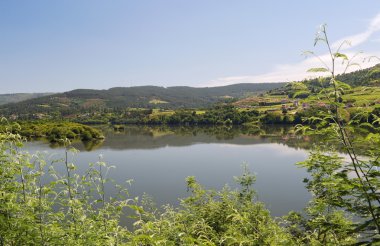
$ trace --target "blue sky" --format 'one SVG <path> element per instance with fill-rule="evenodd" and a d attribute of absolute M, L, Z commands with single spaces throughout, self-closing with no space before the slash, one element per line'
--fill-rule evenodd
<path fill-rule="evenodd" d="M 1 0 L 0 5 L 0 77 L 1 93 L 28 92 L 58 92 L 81 88 L 105 89 L 117 86 L 153 85 L 164 86 L 186 85 L 191 86 L 211 86 L 245 82 L 259 82 L 290 81 L 308 76 L 304 71 L 316 62 L 312 59 L 306 59 L 300 55 L 302 51 L 312 49 L 315 32 L 320 24 L 327 23 L 331 41 L 350 39 L 353 43 L 352 47 L 346 50 L 349 54 L 362 50 L 369 54 L 380 55 L 380 1 L 364 0 L 274 1 L 232 0 L 120 0 L 106 1 L 86 0 L 46 1 L 38 0 Z M 319 49 L 320 55 L 324 56 L 323 50 Z"/>

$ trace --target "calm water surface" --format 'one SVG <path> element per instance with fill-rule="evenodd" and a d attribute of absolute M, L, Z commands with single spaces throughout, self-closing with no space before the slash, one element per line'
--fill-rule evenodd
<path fill-rule="evenodd" d="M 226 184 L 235 188 L 233 177 L 242 174 L 242 164 L 246 163 L 252 172 L 256 174 L 257 180 L 254 186 L 258 195 L 258 200 L 263 201 L 275 216 L 281 216 L 292 210 L 302 210 L 311 196 L 304 187 L 302 180 L 308 176 L 305 170 L 296 166 L 295 163 L 305 160 L 308 154 L 306 148 L 310 145 L 309 140 L 302 138 L 292 138 L 284 134 L 284 129 L 280 128 L 272 129 L 263 136 L 252 135 L 248 132 L 238 128 L 167 128 L 129 127 L 119 132 L 115 132 L 111 129 L 104 129 L 106 136 L 105 141 L 97 144 L 89 143 L 74 143 L 74 146 L 81 151 L 74 155 L 70 155 L 70 159 L 82 170 L 88 168 L 88 163 L 98 161 L 100 154 L 105 162 L 116 167 L 110 171 L 109 176 L 121 184 L 128 179 L 134 179 L 133 185 L 129 189 L 131 196 L 141 196 L 144 192 L 152 196 L 158 205 L 168 204 L 179 205 L 178 198 L 183 198 L 187 196 L 185 178 L 189 176 L 195 176 L 198 181 L 207 188 L 221 189 Z M 36 141 L 27 144 L 27 149 L 32 152 L 41 151 L 47 151 L 50 160 L 64 157 L 64 149 L 42 141 Z"/>

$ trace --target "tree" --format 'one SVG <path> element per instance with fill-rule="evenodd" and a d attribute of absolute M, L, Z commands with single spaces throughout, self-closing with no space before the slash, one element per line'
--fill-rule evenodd
<path fill-rule="evenodd" d="M 331 74 L 329 79 L 333 94 L 325 94 L 330 101 L 330 106 L 327 113 L 321 113 L 319 117 L 310 117 L 309 122 L 317 121 L 320 123 L 314 127 L 308 126 L 298 126 L 298 130 L 306 131 L 312 134 L 320 134 L 331 135 L 333 140 L 338 140 L 344 154 L 348 156 L 348 161 L 340 160 L 334 152 L 318 151 L 312 154 L 308 160 L 302 163 L 302 166 L 307 167 L 312 174 L 313 180 L 306 180 L 307 185 L 314 195 L 313 201 L 310 209 L 317 211 L 312 217 L 319 217 L 326 213 L 339 210 L 350 212 L 363 218 L 350 230 L 367 236 L 367 241 L 378 242 L 380 235 L 380 191 L 380 173 L 378 169 L 380 165 L 379 159 L 380 151 L 378 147 L 380 143 L 380 138 L 379 134 L 367 132 L 366 137 L 362 139 L 354 138 L 355 129 L 366 129 L 354 120 L 345 122 L 343 105 L 340 99 L 345 90 L 351 88 L 342 81 L 337 80 L 336 71 L 338 64 L 345 64 L 344 72 L 350 67 L 358 65 L 350 58 L 341 52 L 342 47 L 350 43 L 345 41 L 334 51 L 329 42 L 326 25 L 322 25 L 315 39 L 315 45 L 323 43 L 328 50 L 329 62 L 325 62 L 312 52 L 306 53 L 317 57 L 322 63 L 322 67 L 310 68 L 308 72 L 323 72 Z M 365 153 L 366 157 L 359 156 L 360 144 L 364 143 L 366 147 Z M 324 230 L 329 230 L 325 226 Z"/>

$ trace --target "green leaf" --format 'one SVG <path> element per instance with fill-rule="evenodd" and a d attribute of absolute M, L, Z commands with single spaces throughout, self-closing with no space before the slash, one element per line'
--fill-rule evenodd
<path fill-rule="evenodd" d="M 312 68 L 307 70 L 307 72 L 328 72 L 330 71 L 326 68 L 320 67 L 318 68 Z"/>
<path fill-rule="evenodd" d="M 334 54 L 334 57 L 339 58 L 341 58 L 345 60 L 349 60 L 348 59 L 347 55 L 346 55 L 342 53 L 337 52 L 337 53 Z"/>
<path fill-rule="evenodd" d="M 144 211 L 142 207 L 135 205 L 128 205 L 128 207 L 132 209 L 136 212 L 140 214 L 143 213 L 144 213 Z"/>

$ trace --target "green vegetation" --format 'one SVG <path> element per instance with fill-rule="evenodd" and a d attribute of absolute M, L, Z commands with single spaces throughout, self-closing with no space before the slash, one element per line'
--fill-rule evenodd
<path fill-rule="evenodd" d="M 145 87 L 115 88 L 100 91 L 94 90 L 78 90 L 39 98 L 14 104 L 9 104 L 0 108 L 0 114 L 11 120 L 43 120 L 60 121 L 65 120 L 85 124 L 104 124 L 121 125 L 125 124 L 176 125 L 206 125 L 231 124 L 236 125 L 245 124 L 251 126 L 253 122 L 263 124 L 298 124 L 304 122 L 307 117 L 316 116 L 327 112 L 331 104 L 330 99 L 335 90 L 330 86 L 329 78 L 323 78 L 290 83 L 280 87 L 281 84 L 270 85 L 266 84 L 243 84 L 223 87 L 207 88 L 173 87 L 165 88 L 149 86 Z M 349 121 L 357 117 L 357 112 L 366 112 L 368 116 L 366 120 L 363 116 L 361 123 L 367 122 L 372 123 L 374 119 L 371 115 L 378 115 L 377 110 L 380 106 L 380 90 L 374 82 L 377 78 L 380 64 L 371 68 L 337 76 L 348 80 L 351 83 L 340 83 L 341 94 L 339 101 L 345 112 L 344 120 Z M 371 80 L 371 83 L 353 82 L 358 80 Z M 265 88 L 271 89 L 267 92 L 263 92 Z"/>
<path fill-rule="evenodd" d="M 95 113 L 88 115 L 75 117 L 75 122 L 86 124 L 104 124 L 121 125 L 126 124 L 149 125 L 238 125 L 255 123 L 260 124 L 297 124 L 302 123 L 309 117 L 317 117 L 329 111 L 330 103 L 327 101 L 318 100 L 311 97 L 306 101 L 297 101 L 302 106 L 294 106 L 295 103 L 282 100 L 277 96 L 269 96 L 265 99 L 271 102 L 259 102 L 260 106 L 254 106 L 246 107 L 239 105 L 231 105 L 227 104 L 214 106 L 215 107 L 203 110 L 184 109 L 182 110 L 134 109 L 116 110 L 106 113 Z M 342 107 L 346 115 L 344 120 L 348 121 L 358 119 L 357 112 L 367 112 L 367 117 L 362 116 L 360 123 L 368 122 L 373 124 L 375 116 L 379 116 L 378 105 L 372 101 L 366 105 L 360 104 L 356 106 L 351 103 L 344 104 Z M 366 94 L 367 97 L 377 97 L 378 90 L 372 90 L 370 94 Z M 344 95 L 343 98 L 354 97 L 358 94 L 355 93 Z M 364 103 L 369 101 L 364 99 L 356 101 Z"/>
<path fill-rule="evenodd" d="M 380 134 L 368 133 L 365 139 L 356 139 L 353 134 L 357 129 L 353 127 L 360 123 L 359 128 L 374 129 L 374 124 L 378 124 L 380 118 L 376 115 L 377 109 L 371 115 L 374 121 L 361 123 L 362 119 L 362 114 L 358 114 L 358 119 L 348 120 L 342 97 L 350 87 L 338 79 L 334 72 L 338 62 L 342 62 L 347 68 L 352 65 L 351 60 L 344 54 L 339 52 L 345 41 L 336 51 L 332 51 L 328 38 L 325 24 L 316 36 L 316 44 L 321 42 L 326 45 L 330 56 L 329 66 L 324 63 L 322 68 L 314 68 L 310 71 L 325 71 L 331 74 L 330 80 L 331 90 L 325 93 L 330 102 L 329 112 L 316 117 L 309 117 L 309 121 L 317 121 L 316 129 L 309 126 L 299 126 L 304 133 L 310 132 L 332 137 L 339 140 L 348 159 L 338 158 L 336 152 L 321 152 L 317 150 L 312 153 L 308 160 L 301 164 L 311 172 L 311 180 L 304 180 L 314 196 L 311 203 L 312 208 L 308 214 L 317 221 L 325 221 L 329 223 L 327 227 L 335 227 L 333 220 L 330 216 L 335 217 L 336 213 L 342 215 L 343 211 L 350 213 L 360 218 L 358 222 L 354 223 L 350 233 L 360 233 L 362 240 L 369 244 L 378 244 L 380 240 L 380 199 L 379 195 L 380 185 L 379 159 L 380 153 L 378 147 L 380 143 Z M 360 144 L 366 144 L 365 150 L 365 156 L 359 156 Z M 321 225 L 317 222 L 317 226 L 321 229 Z M 333 149 L 327 141 L 327 146 Z M 323 242 L 327 236 L 323 235 Z"/>
<path fill-rule="evenodd" d="M 295 245 L 296 242 L 292 236 L 286 229 L 281 227 L 270 215 L 268 211 L 262 203 L 253 200 L 255 197 L 254 192 L 251 187 L 254 181 L 254 177 L 247 170 L 241 177 L 235 178 L 241 186 L 240 190 L 232 190 L 226 187 L 221 191 L 206 190 L 192 177 L 187 178 L 187 185 L 191 195 L 182 201 L 180 209 L 175 209 L 170 207 L 166 207 L 163 213 L 153 213 L 149 214 L 151 217 L 139 222 L 139 226 L 135 231 L 134 243 L 141 243 L 145 245 L 254 245 Z"/>
<path fill-rule="evenodd" d="M 104 190 L 105 179 L 104 174 L 106 168 L 102 162 L 97 163 L 89 168 L 85 175 L 76 174 L 74 164 L 68 162 L 67 155 L 65 160 L 58 160 L 49 167 L 41 156 L 33 156 L 21 151 L 22 141 L 19 135 L 10 133 L 0 134 L 0 178 L 2 182 L 0 182 L 0 245 L 97 245 L 118 244 L 118 240 L 125 235 L 126 230 L 119 227 L 118 222 L 122 209 L 128 205 L 126 201 L 119 201 L 112 199 L 105 201 L 104 196 L 101 195 Z M 65 175 L 54 170 L 60 164 L 65 165 Z"/>
<path fill-rule="evenodd" d="M 329 99 L 334 93 L 332 88 L 317 86 L 308 87 L 306 82 L 299 82 L 295 83 L 290 83 L 281 89 L 273 90 L 265 94 L 246 98 L 230 103 L 221 103 L 209 108 L 203 109 L 167 109 L 157 108 L 153 109 L 141 108 L 92 108 L 91 105 L 100 105 L 100 101 L 91 99 L 87 100 L 85 108 L 80 108 L 78 113 L 73 114 L 71 105 L 65 107 L 65 115 L 60 114 L 63 112 L 54 111 L 54 107 L 44 104 L 38 104 L 38 113 L 30 114 L 22 116 L 13 114 L 9 115 L 5 113 L 4 115 L 13 120 L 26 117 L 25 120 L 31 120 L 48 119 L 52 121 L 58 121 L 65 120 L 85 124 L 110 124 L 114 125 L 133 124 L 146 124 L 155 125 L 159 124 L 178 125 L 206 125 L 229 124 L 237 125 L 244 124 L 251 124 L 251 122 L 258 122 L 262 124 L 298 124 L 304 122 L 305 118 L 319 115 L 328 111 L 331 104 Z M 377 87 L 370 87 L 364 86 L 356 87 L 352 87 L 342 84 L 342 94 L 339 99 L 339 101 L 346 114 L 345 120 L 348 121 L 358 117 L 357 112 L 366 112 L 368 116 L 367 119 L 362 118 L 362 123 L 367 122 L 372 123 L 374 119 L 371 115 L 378 115 L 378 108 L 380 108 L 380 89 Z M 153 105 L 165 105 L 168 103 L 160 103 L 156 104 L 150 103 Z M 64 101 L 61 100 L 61 108 Z"/>
<path fill-rule="evenodd" d="M 262 83 L 260 84 L 240 84 L 218 87 L 197 88 L 189 87 L 168 87 L 146 86 L 122 88 L 112 88 L 108 90 L 91 90 L 81 89 L 53 95 L 41 97 L 13 104 L 4 105 L 0 107 L 0 114 L 8 118 L 15 118 L 20 120 L 41 119 L 49 119 L 74 118 L 80 115 L 111 112 L 128 108 L 145 108 L 150 109 L 154 108 L 167 109 L 196 108 L 207 108 L 218 102 L 225 102 L 241 98 L 245 96 L 257 94 L 276 88 L 281 87 L 284 83 Z"/>
<path fill-rule="evenodd" d="M 99 140 L 104 138 L 100 131 L 92 127 L 76 123 L 68 122 L 47 122 L 43 121 L 39 122 L 38 121 L 32 122 L 24 122 L 26 121 L 9 123 L 7 121 L 3 121 L 0 125 L 0 131 L 5 132 L 7 131 L 13 134 L 18 134 L 29 139 L 44 138 L 48 139 L 51 142 L 61 142 L 65 139 L 71 139 L 69 140 L 79 139 L 85 141 Z"/>
<path fill-rule="evenodd" d="M 352 227 L 352 222 L 346 220 L 341 212 L 330 217 L 333 225 L 320 224 L 313 219 L 304 218 L 294 212 L 282 219 L 273 219 L 262 203 L 258 202 L 252 186 L 256 178 L 246 169 L 241 177 L 235 178 L 241 189 L 233 190 L 227 187 L 220 191 L 206 190 L 192 177 L 187 178 L 187 185 L 191 195 L 182 201 L 179 209 L 168 206 L 157 209 L 151 199 L 145 196 L 141 200 L 128 197 L 128 190 L 116 184 L 113 186 L 119 191 L 115 197 L 110 197 L 106 192 L 106 186 L 110 184 L 107 175 L 111 167 L 100 161 L 90 165 L 88 170 L 83 173 L 76 172 L 76 166 L 68 161 L 69 147 L 66 151 L 66 158 L 47 165 L 41 155 L 32 156 L 22 150 L 22 140 L 18 134 L 2 133 L 0 137 L 0 179 L 4 182 L 0 182 L 0 245 L 174 245 L 318 245 L 321 234 L 327 244 L 343 245 L 355 242 L 355 234 L 349 233 Z M 132 230 L 120 225 L 120 220 L 127 215 L 134 221 Z M 65 167 L 62 172 L 55 171 L 59 165 Z M 315 229 L 322 229 L 322 234 Z"/>

